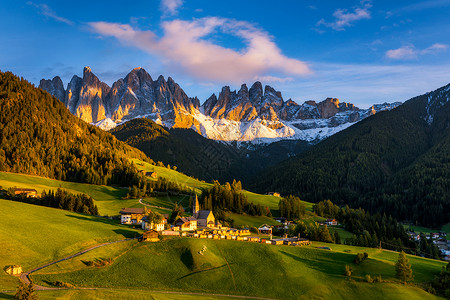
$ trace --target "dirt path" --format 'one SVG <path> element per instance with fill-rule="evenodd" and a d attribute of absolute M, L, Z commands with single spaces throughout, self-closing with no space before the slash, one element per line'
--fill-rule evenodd
<path fill-rule="evenodd" d="M 142 201 L 144 199 L 139 199 L 139 203 L 145 206 L 150 207 L 161 209 L 162 209 L 166 210 L 171 211 L 171 209 L 164 207 L 157 206 L 155 205 L 151 205 L 146 203 Z"/>
<path fill-rule="evenodd" d="M 29 284 L 31 281 L 29 276 L 33 273 L 37 271 L 58 263 L 64 261 L 71 259 L 98 248 L 116 243 L 128 241 L 132 240 L 137 238 L 130 238 L 122 240 L 121 240 L 100 244 L 84 250 L 72 255 L 66 257 L 56 261 L 51 262 L 36 268 L 30 271 L 21 274 L 20 277 L 26 284 Z M 58 288 L 50 288 L 42 286 L 36 285 L 34 285 L 35 289 L 36 290 L 51 290 L 60 289 Z"/>

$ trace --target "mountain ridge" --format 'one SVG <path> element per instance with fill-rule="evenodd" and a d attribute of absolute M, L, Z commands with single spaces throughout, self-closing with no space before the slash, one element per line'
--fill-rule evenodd
<path fill-rule="evenodd" d="M 350 103 L 341 102 L 336 98 L 328 98 L 318 103 L 310 100 L 300 105 L 291 99 L 284 101 L 281 93 L 268 85 L 264 86 L 258 80 L 249 89 L 244 83 L 238 91 L 231 91 L 230 86 L 224 86 L 218 96 L 212 94 L 201 106 L 198 97 L 189 97 L 171 77 L 165 79 L 161 74 L 156 81 L 142 68 L 135 68 L 123 78 L 115 81 L 111 87 L 99 80 L 89 67 L 84 67 L 82 79 L 75 74 L 65 90 L 61 79 L 57 76 L 50 80 L 42 79 L 38 86 L 62 101 L 71 113 L 89 123 L 93 123 L 103 129 L 108 130 L 128 120 L 139 117 L 146 117 L 169 128 L 191 128 L 206 137 L 214 140 L 266 143 L 287 139 L 313 141 L 325 138 L 377 112 L 398 107 L 401 103 L 373 105 L 370 109 L 360 109 Z"/>

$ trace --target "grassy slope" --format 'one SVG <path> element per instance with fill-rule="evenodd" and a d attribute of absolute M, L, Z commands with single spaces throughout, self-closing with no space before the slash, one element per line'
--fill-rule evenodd
<path fill-rule="evenodd" d="M 119 225 L 114 221 L 70 212 L 62 210 L 32 205 L 6 200 L 0 200 L 0 268 L 12 264 L 19 264 L 26 271 L 33 267 L 58 259 L 102 242 L 118 240 L 128 237 L 134 236 L 136 231 L 130 228 Z M 15 278 L 8 276 L 4 272 L 0 272 L 0 289 L 15 287 L 17 283 Z"/>
<path fill-rule="evenodd" d="M 117 258 L 112 266 L 100 269 L 90 268 L 62 274 L 42 274 L 33 276 L 38 282 L 59 280 L 72 283 L 78 286 L 99 286 L 115 288 L 128 288 L 166 290 L 236 294 L 280 298 L 317 297 L 321 298 L 354 299 L 365 297 L 372 299 L 430 299 L 434 297 L 415 287 L 399 284 L 394 277 L 394 263 L 397 259 L 398 253 L 367 248 L 361 248 L 344 245 L 332 245 L 334 251 L 330 251 L 314 248 L 323 244 L 315 243 L 310 247 L 301 247 L 278 246 L 231 241 L 219 241 L 183 238 L 185 239 L 171 239 L 158 243 L 141 243 L 126 254 Z M 443 263 L 426 259 L 410 257 L 417 282 L 432 279 L 434 271 L 438 273 Z M 365 274 L 380 275 L 389 282 L 370 284 L 362 281 Z M 369 252 L 369 259 L 357 267 L 351 263 L 357 252 Z M 347 280 L 343 274 L 345 264 L 353 265 L 354 271 L 353 281 Z M 205 244 L 208 250 L 202 255 L 197 254 Z"/>
<path fill-rule="evenodd" d="M 210 188 L 213 184 L 202 181 L 193 178 L 186 175 L 173 170 L 162 167 L 154 166 L 150 164 L 136 159 L 132 159 L 138 169 L 143 170 L 150 171 L 154 171 L 160 176 L 166 178 L 170 180 L 190 187 L 195 188 L 197 193 L 200 194 L 202 189 L 206 189 Z M 260 204 L 264 206 L 268 206 L 271 210 L 276 211 L 278 210 L 278 203 L 281 198 L 273 196 L 257 194 L 249 191 L 244 191 L 244 193 L 248 198 L 249 201 L 256 204 Z M 312 203 L 305 202 L 308 211 L 312 211 Z"/>

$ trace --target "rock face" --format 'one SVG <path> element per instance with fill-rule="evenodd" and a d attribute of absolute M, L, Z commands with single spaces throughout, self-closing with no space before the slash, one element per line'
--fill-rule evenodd
<path fill-rule="evenodd" d="M 201 106 L 198 98 L 190 98 L 172 78 L 159 76 L 155 82 L 143 68 L 134 68 L 125 78 L 115 81 L 111 88 L 96 77 L 88 66 L 83 69 L 83 77 L 73 76 L 66 89 L 58 76 L 50 80 L 41 80 L 39 87 L 47 91 L 62 101 L 71 112 L 85 121 L 97 125 L 106 130 L 113 128 L 116 124 L 138 117 L 146 117 L 168 127 L 181 128 L 191 128 L 206 137 L 217 140 L 230 141 L 270 142 L 282 139 L 298 139 L 310 141 L 323 139 L 343 129 L 360 120 L 380 111 L 394 108 L 402 103 L 373 105 L 370 109 L 361 110 L 350 103 L 342 102 L 335 98 L 328 98 L 321 102 L 307 101 L 300 105 L 290 99 L 284 101 L 281 93 L 268 85 L 264 87 L 260 82 L 255 82 L 249 89 L 244 83 L 238 91 L 231 91 L 230 86 L 224 86 L 218 95 L 213 94 Z"/>

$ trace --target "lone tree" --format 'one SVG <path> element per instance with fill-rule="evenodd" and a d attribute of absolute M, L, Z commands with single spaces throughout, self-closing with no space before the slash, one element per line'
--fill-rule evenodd
<path fill-rule="evenodd" d="M 396 272 L 396 277 L 400 279 L 406 284 L 407 281 L 411 281 L 413 278 L 413 273 L 411 267 L 404 251 L 401 251 L 399 255 L 398 261 L 395 266 Z"/>
<path fill-rule="evenodd" d="M 31 300 L 38 299 L 37 295 L 34 289 L 34 285 L 32 283 L 28 284 L 27 285 L 24 281 L 20 280 L 19 286 L 14 297 L 16 299 Z"/>

